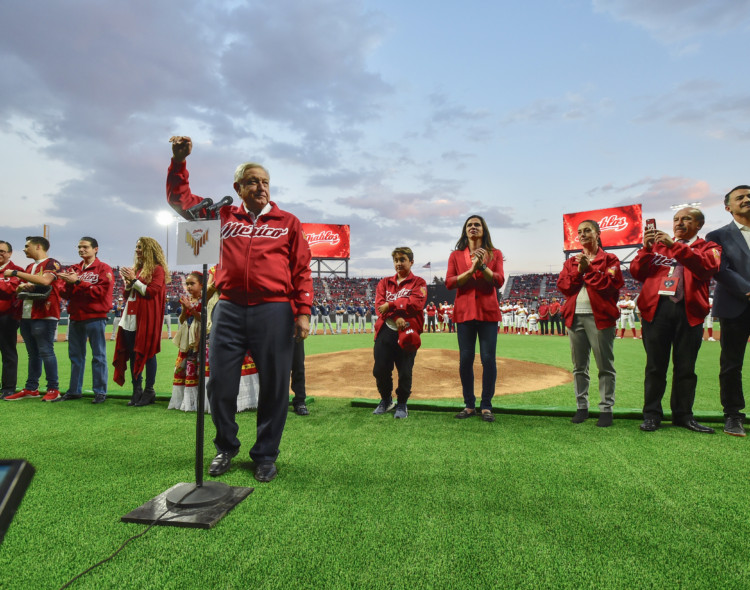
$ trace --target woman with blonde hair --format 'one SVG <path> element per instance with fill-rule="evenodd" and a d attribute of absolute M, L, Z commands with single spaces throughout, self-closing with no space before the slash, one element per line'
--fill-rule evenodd
<path fill-rule="evenodd" d="M 129 361 L 133 390 L 133 394 L 128 404 L 132 406 L 144 406 L 155 402 L 154 386 L 157 367 L 156 355 L 160 350 L 161 337 L 166 295 L 166 284 L 171 281 L 162 247 L 155 239 L 148 237 L 140 237 L 136 243 L 133 267 L 121 267 L 120 274 L 125 283 L 124 298 L 126 302 L 118 330 L 113 365 L 115 369 L 113 380 L 122 387 L 125 381 L 125 368 Z M 142 383 L 142 374 L 145 367 L 146 374 L 145 389 Z"/>

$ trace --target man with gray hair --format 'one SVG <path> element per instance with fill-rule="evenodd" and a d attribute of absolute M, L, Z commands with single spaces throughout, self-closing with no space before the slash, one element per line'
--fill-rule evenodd
<path fill-rule="evenodd" d="M 310 266 L 311 252 L 299 219 L 270 202 L 270 175 L 264 167 L 255 163 L 245 163 L 236 168 L 233 187 L 242 201 L 240 206 L 226 205 L 217 210 L 203 212 L 221 220 L 221 258 L 217 267 L 215 285 L 221 296 L 213 311 L 209 359 L 211 374 L 208 389 L 212 417 L 217 433 L 214 442 L 217 453 L 209 468 L 209 475 L 218 476 L 229 470 L 232 458 L 239 453 L 240 444 L 235 414 L 243 359 L 248 350 L 257 366 L 260 385 L 257 415 L 256 441 L 249 453 L 255 464 L 255 479 L 261 482 L 271 481 L 277 474 L 276 461 L 287 415 L 294 340 L 308 337 L 313 288 Z M 190 137 L 171 137 L 173 155 L 167 178 L 167 199 L 177 212 L 187 217 L 186 211 L 201 203 L 201 198 L 191 192 L 185 162 L 193 147 Z"/>
<path fill-rule="evenodd" d="M 644 244 L 630 266 L 631 275 L 643 284 L 638 301 L 642 322 L 642 337 L 646 355 L 644 390 L 643 423 L 639 426 L 642 431 L 651 432 L 659 429 L 663 416 L 661 403 L 666 387 L 666 376 L 672 352 L 673 368 L 671 399 L 672 424 L 700 433 L 714 433 L 714 429 L 698 424 L 692 412 L 697 382 L 695 365 L 702 340 L 703 320 L 709 310 L 708 297 L 710 280 L 719 269 L 722 248 L 713 242 L 701 239 L 697 235 L 704 222 L 704 215 L 698 208 L 688 207 L 676 212 L 673 219 L 673 237 L 663 231 L 648 227 L 644 233 Z"/>

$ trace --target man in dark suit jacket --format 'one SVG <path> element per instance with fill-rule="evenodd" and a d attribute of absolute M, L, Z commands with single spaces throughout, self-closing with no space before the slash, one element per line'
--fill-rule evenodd
<path fill-rule="evenodd" d="M 720 384 L 720 395 L 725 417 L 724 433 L 742 437 L 746 436 L 743 424 L 745 415 L 741 412 L 745 405 L 742 384 L 742 369 L 747 342 L 750 335 L 750 185 L 740 185 L 731 190 L 724 198 L 725 209 L 733 215 L 733 222 L 709 233 L 706 238 L 722 246 L 721 264 L 719 272 L 715 276 L 717 283 L 714 295 L 713 316 L 720 318 L 721 331 Z"/>

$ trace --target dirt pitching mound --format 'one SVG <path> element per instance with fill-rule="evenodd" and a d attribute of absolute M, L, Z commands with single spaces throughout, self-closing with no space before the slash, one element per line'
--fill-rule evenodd
<path fill-rule="evenodd" d="M 306 383 L 307 395 L 346 398 L 379 398 L 372 373 L 373 363 L 372 349 L 358 349 L 347 351 L 310 355 L 306 358 Z M 459 360 L 459 351 L 435 349 L 425 349 L 418 352 L 414 368 L 411 399 L 461 398 L 461 386 L 458 372 Z M 497 358 L 498 378 L 495 395 L 507 395 L 539 390 L 572 382 L 572 374 L 565 370 L 547 365 L 525 361 Z M 481 364 L 477 353 L 475 361 L 475 393 L 479 399 L 481 391 Z M 394 370 L 394 387 L 397 378 Z"/>

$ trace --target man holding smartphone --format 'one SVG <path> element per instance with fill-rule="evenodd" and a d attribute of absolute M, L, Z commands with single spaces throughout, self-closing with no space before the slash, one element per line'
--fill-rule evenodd
<path fill-rule="evenodd" d="M 698 208 L 688 207 L 676 212 L 673 219 L 674 237 L 655 228 L 655 224 L 648 222 L 644 235 L 644 245 L 630 266 L 631 275 L 643 284 L 638 303 L 642 321 L 642 338 L 647 357 L 644 386 L 643 423 L 639 426 L 642 431 L 651 432 L 659 429 L 663 416 L 661 401 L 666 390 L 666 376 L 671 354 L 674 362 L 671 397 L 672 423 L 692 431 L 702 433 L 714 433 L 713 429 L 700 424 L 694 419 L 692 411 L 697 383 L 695 365 L 702 338 L 702 325 L 709 308 L 708 295 L 710 280 L 718 272 L 722 248 L 715 243 L 701 239 L 697 235 L 704 222 L 704 215 Z"/>

